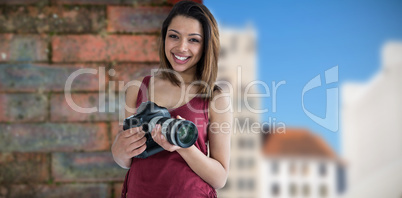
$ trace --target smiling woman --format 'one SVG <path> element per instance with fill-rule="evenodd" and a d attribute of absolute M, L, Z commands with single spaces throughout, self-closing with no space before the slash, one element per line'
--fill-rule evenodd
<path fill-rule="evenodd" d="M 162 24 L 159 53 L 160 59 L 160 67 L 162 70 L 166 69 L 174 70 L 173 66 L 176 65 L 186 63 L 187 57 L 193 60 L 188 60 L 188 65 L 197 66 L 194 67 L 195 71 L 194 79 L 186 80 L 187 75 L 182 76 L 186 82 L 190 82 L 193 80 L 199 80 L 203 86 L 198 87 L 197 94 L 206 94 L 207 98 L 212 97 L 214 84 L 217 78 L 218 60 L 220 50 L 218 26 L 214 17 L 204 5 L 200 4 L 195 4 L 198 6 L 175 6 Z M 179 80 L 172 72 L 162 72 L 162 76 L 168 79 L 175 84 L 179 85 Z M 193 3 L 187 2 L 188 5 Z M 180 1 L 178 4 L 182 4 Z"/>
<path fill-rule="evenodd" d="M 186 149 L 169 143 L 161 132 L 161 127 L 158 123 L 151 133 L 153 140 L 165 150 L 143 159 L 134 158 L 146 149 L 149 134 L 144 136 L 143 127 L 135 127 L 118 133 L 112 146 L 112 152 L 115 160 L 122 168 L 129 168 L 123 187 L 122 197 L 181 197 L 185 198 L 198 197 L 217 197 L 215 189 L 222 188 L 225 184 L 228 176 L 230 156 L 230 138 L 232 127 L 232 110 L 229 96 L 223 93 L 215 84 L 218 69 L 217 65 L 219 53 L 219 36 L 217 24 L 211 13 L 204 5 L 188 1 L 181 1 L 175 5 L 164 22 L 161 30 L 159 54 L 160 58 L 160 67 L 156 75 L 143 77 L 137 80 L 141 86 L 133 86 L 128 88 L 126 94 L 126 118 L 135 113 L 128 110 L 138 108 L 142 102 L 150 101 L 168 109 L 171 116 L 178 119 L 185 119 L 195 123 L 198 131 L 198 138 L 194 144 Z M 218 132 L 210 130 L 211 125 L 220 127 Z"/>

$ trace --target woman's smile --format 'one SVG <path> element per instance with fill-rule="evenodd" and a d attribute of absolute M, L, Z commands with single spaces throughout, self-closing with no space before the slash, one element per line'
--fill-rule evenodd
<path fill-rule="evenodd" d="M 180 64 L 184 64 L 188 62 L 190 60 L 191 56 L 182 56 L 172 53 L 173 56 L 176 63 Z"/>

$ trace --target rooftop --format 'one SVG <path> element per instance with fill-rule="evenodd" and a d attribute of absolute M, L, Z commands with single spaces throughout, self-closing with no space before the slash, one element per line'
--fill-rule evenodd
<path fill-rule="evenodd" d="M 263 138 L 263 152 L 264 156 L 282 156 L 309 157 L 332 158 L 337 158 L 336 154 L 330 147 L 322 138 L 306 129 L 300 128 L 286 128 L 286 131 L 280 131 L 274 130 L 266 132 Z"/>

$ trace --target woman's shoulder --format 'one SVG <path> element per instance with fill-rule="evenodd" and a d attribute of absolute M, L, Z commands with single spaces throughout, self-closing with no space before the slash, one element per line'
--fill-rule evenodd
<path fill-rule="evenodd" d="M 209 102 L 210 103 L 209 107 L 211 112 L 223 112 L 221 111 L 231 110 L 231 98 L 230 93 L 227 93 L 222 90 L 219 86 L 215 86 L 213 91 L 212 98 Z"/>
<path fill-rule="evenodd" d="M 172 83 L 166 78 L 165 78 L 161 75 L 155 74 L 157 75 L 152 76 L 152 80 L 154 84 L 155 83 L 157 85 L 163 85 L 167 86 L 165 85 L 170 84 Z"/>
<path fill-rule="evenodd" d="M 135 94 L 133 93 L 137 94 L 138 90 L 139 90 L 141 85 L 143 81 L 147 76 L 142 76 L 137 78 L 133 80 L 132 80 L 125 85 L 126 91 L 125 89 L 126 94 Z"/>

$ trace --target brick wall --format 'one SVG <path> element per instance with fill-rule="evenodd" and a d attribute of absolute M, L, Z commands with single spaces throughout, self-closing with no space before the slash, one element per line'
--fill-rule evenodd
<path fill-rule="evenodd" d="M 117 99 L 122 88 L 117 85 L 119 81 L 127 82 L 139 76 L 149 74 L 151 69 L 158 67 L 157 41 L 158 33 L 161 23 L 173 5 L 178 0 L 0 0 L 0 197 L 102 197 L 107 198 L 118 197 L 126 171 L 115 164 L 111 156 L 110 147 L 119 127 L 118 109 L 121 103 L 111 102 L 113 98 Z M 91 69 L 96 73 L 88 73 L 77 76 L 71 86 L 71 98 L 78 106 L 86 108 L 95 107 L 105 107 L 105 112 L 81 113 L 74 111 L 65 99 L 65 85 L 69 76 L 82 68 Z"/>

